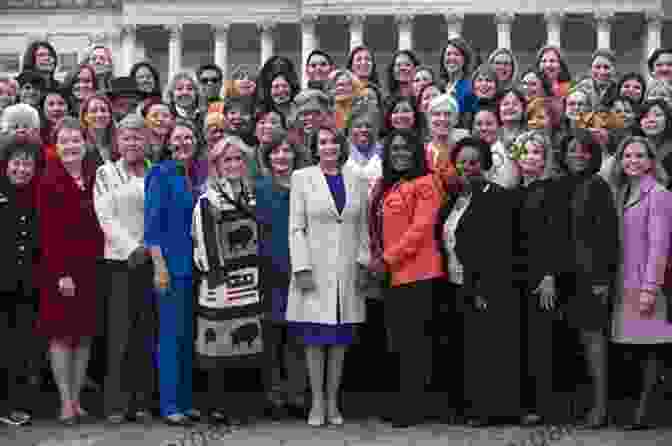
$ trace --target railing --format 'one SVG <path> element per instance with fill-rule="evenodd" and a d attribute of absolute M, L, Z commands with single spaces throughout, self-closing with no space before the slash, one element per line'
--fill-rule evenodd
<path fill-rule="evenodd" d="M 0 0 L 0 10 L 9 10 L 55 9 L 120 9 L 122 5 L 122 0 Z"/>

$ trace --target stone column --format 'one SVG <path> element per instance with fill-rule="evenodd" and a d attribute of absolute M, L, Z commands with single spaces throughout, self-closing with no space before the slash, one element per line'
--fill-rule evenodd
<path fill-rule="evenodd" d="M 135 62 L 136 52 L 136 29 L 135 25 L 124 25 L 121 29 L 121 44 L 122 48 L 121 67 L 120 67 L 123 74 L 128 75 L 132 66 Z"/>
<path fill-rule="evenodd" d="M 365 16 L 363 15 L 349 15 L 345 17 L 349 24 L 350 40 L 350 53 L 356 47 L 364 45 L 364 37 L 363 39 Z"/>
<path fill-rule="evenodd" d="M 656 49 L 661 47 L 662 43 L 662 37 L 661 39 L 664 14 L 659 10 L 645 11 L 646 29 L 646 51 L 645 58 L 648 58 Z"/>
<path fill-rule="evenodd" d="M 412 34 L 413 20 L 414 16 L 409 14 L 400 14 L 395 16 L 395 20 L 397 24 L 398 28 L 398 50 L 413 50 L 413 32 Z"/>
<path fill-rule="evenodd" d="M 307 86 L 306 69 L 308 55 L 317 48 L 317 41 L 315 27 L 318 17 L 317 15 L 303 15 L 301 18 L 301 23 L 302 45 L 301 49 L 302 53 L 301 67 L 301 77 L 304 88 Z"/>
<path fill-rule="evenodd" d="M 561 33 L 562 25 L 564 18 L 564 13 L 560 12 L 547 12 L 544 16 L 546 21 L 547 27 L 547 40 L 546 44 L 551 46 L 555 46 L 561 49 Z"/>
<path fill-rule="evenodd" d="M 260 33 L 260 42 L 261 56 L 260 67 L 274 54 L 274 48 L 273 31 L 276 25 L 273 21 L 264 21 L 256 25 Z"/>
<path fill-rule="evenodd" d="M 502 12 L 495 15 L 495 22 L 497 29 L 497 47 L 500 48 L 511 49 L 511 30 L 512 24 L 515 18 L 515 13 L 506 12 Z"/>
<path fill-rule="evenodd" d="M 227 22 L 223 24 L 211 25 L 211 27 L 214 39 L 214 63 L 222 69 L 223 73 L 223 79 L 228 79 L 228 35 L 230 26 Z"/>
<path fill-rule="evenodd" d="M 183 27 L 180 23 L 175 25 L 165 25 L 169 33 L 168 50 L 168 79 L 172 79 L 175 74 L 181 70 L 182 66 L 182 35 Z"/>
<path fill-rule="evenodd" d="M 135 42 L 136 48 L 136 61 L 143 61 L 148 60 L 148 57 L 146 51 L 146 45 L 144 39 L 140 38 L 137 33 L 138 29 L 136 26 L 136 38 Z"/>
<path fill-rule="evenodd" d="M 445 19 L 447 23 L 448 34 L 448 38 L 451 39 L 462 35 L 462 29 L 464 18 L 464 14 L 460 13 L 453 12 L 444 14 Z"/>
<path fill-rule="evenodd" d="M 652 78 L 647 63 L 649 58 L 654 51 L 662 46 L 662 30 L 664 15 L 663 11 L 659 10 L 649 10 L 644 13 L 646 24 L 646 34 L 643 40 L 644 51 L 642 63 L 642 72 L 647 80 L 648 82 Z"/>
<path fill-rule="evenodd" d="M 597 49 L 604 49 L 611 50 L 611 23 L 615 14 L 610 11 L 598 11 L 594 14 L 597 36 Z"/>

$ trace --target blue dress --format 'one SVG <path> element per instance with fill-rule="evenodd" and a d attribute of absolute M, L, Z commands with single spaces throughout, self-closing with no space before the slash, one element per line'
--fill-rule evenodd
<path fill-rule="evenodd" d="M 355 324 L 340 322 L 340 312 L 337 311 L 337 324 L 326 324 L 307 322 L 289 322 L 289 333 L 294 336 L 302 340 L 305 345 L 319 346 L 330 345 L 351 345 L 354 341 L 354 331 Z M 346 196 L 344 181 L 342 174 L 334 175 L 325 175 L 328 185 L 338 212 L 341 214 L 345 206 Z M 337 301 L 337 309 L 340 308 L 340 302 Z"/>

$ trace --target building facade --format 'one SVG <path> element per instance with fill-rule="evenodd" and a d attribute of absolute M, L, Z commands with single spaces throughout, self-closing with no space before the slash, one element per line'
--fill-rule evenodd
<path fill-rule="evenodd" d="M 350 48 L 363 43 L 373 48 L 380 73 L 397 49 L 414 49 L 424 63 L 438 67 L 441 50 L 450 36 L 463 35 L 483 57 L 498 46 L 512 49 L 523 68 L 532 64 L 537 49 L 548 43 L 561 46 L 573 73 L 587 70 L 592 52 L 599 47 L 613 49 L 618 57 L 617 69 L 622 72 L 644 70 L 643 62 L 654 48 L 672 45 L 672 0 L 567 0 L 560 2 L 553 0 L 499 0 L 495 2 L 476 2 L 464 0 L 53 0 L 0 0 L 0 72 L 18 73 L 23 50 L 31 40 L 45 38 L 53 43 L 59 55 L 59 78 L 76 65 L 92 42 L 103 42 L 113 49 L 116 75 L 124 75 L 136 61 L 149 60 L 158 68 L 164 83 L 170 74 L 182 69 L 194 69 L 203 63 L 216 62 L 229 73 L 240 64 L 258 66 L 274 53 L 288 57 L 301 68 L 308 52 L 318 47 L 332 54 L 337 64 L 345 64 Z"/>

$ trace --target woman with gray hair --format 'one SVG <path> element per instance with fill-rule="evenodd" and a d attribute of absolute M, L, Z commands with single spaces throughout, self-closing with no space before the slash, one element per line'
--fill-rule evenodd
<path fill-rule="evenodd" d="M 577 84 L 578 87 L 585 87 L 591 95 L 591 101 L 594 107 L 604 106 L 618 94 L 617 83 L 617 75 L 615 66 L 616 62 L 616 56 L 611 50 L 599 49 L 593 53 L 591 60 L 591 68 L 589 78 Z"/>
<path fill-rule="evenodd" d="M 33 107 L 27 104 L 22 103 L 9 106 L 5 108 L 0 116 L 0 159 L 4 156 L 5 149 L 12 143 L 23 144 L 28 143 L 42 145 L 40 134 L 40 121 L 39 112 Z"/>
<path fill-rule="evenodd" d="M 122 423 L 128 415 L 143 419 L 148 417 L 154 373 L 150 345 L 156 325 L 152 300 L 151 266 L 148 253 L 143 243 L 144 219 L 144 177 L 151 164 L 145 158 L 144 147 L 146 143 L 144 120 L 135 114 L 130 114 L 119 123 L 116 138 L 121 158 L 115 162 L 101 165 L 97 170 L 94 194 L 94 204 L 98 220 L 105 236 L 105 256 L 109 287 L 106 298 L 108 371 L 104 388 L 105 394 L 105 409 L 109 423 Z"/>
<path fill-rule="evenodd" d="M 191 123 L 199 132 L 199 136 L 204 123 L 204 116 L 199 102 L 198 85 L 194 76 L 190 72 L 182 71 L 175 74 L 170 80 L 164 91 L 164 95 L 163 102 L 169 106 L 171 111 L 178 121 L 186 121 Z"/>

